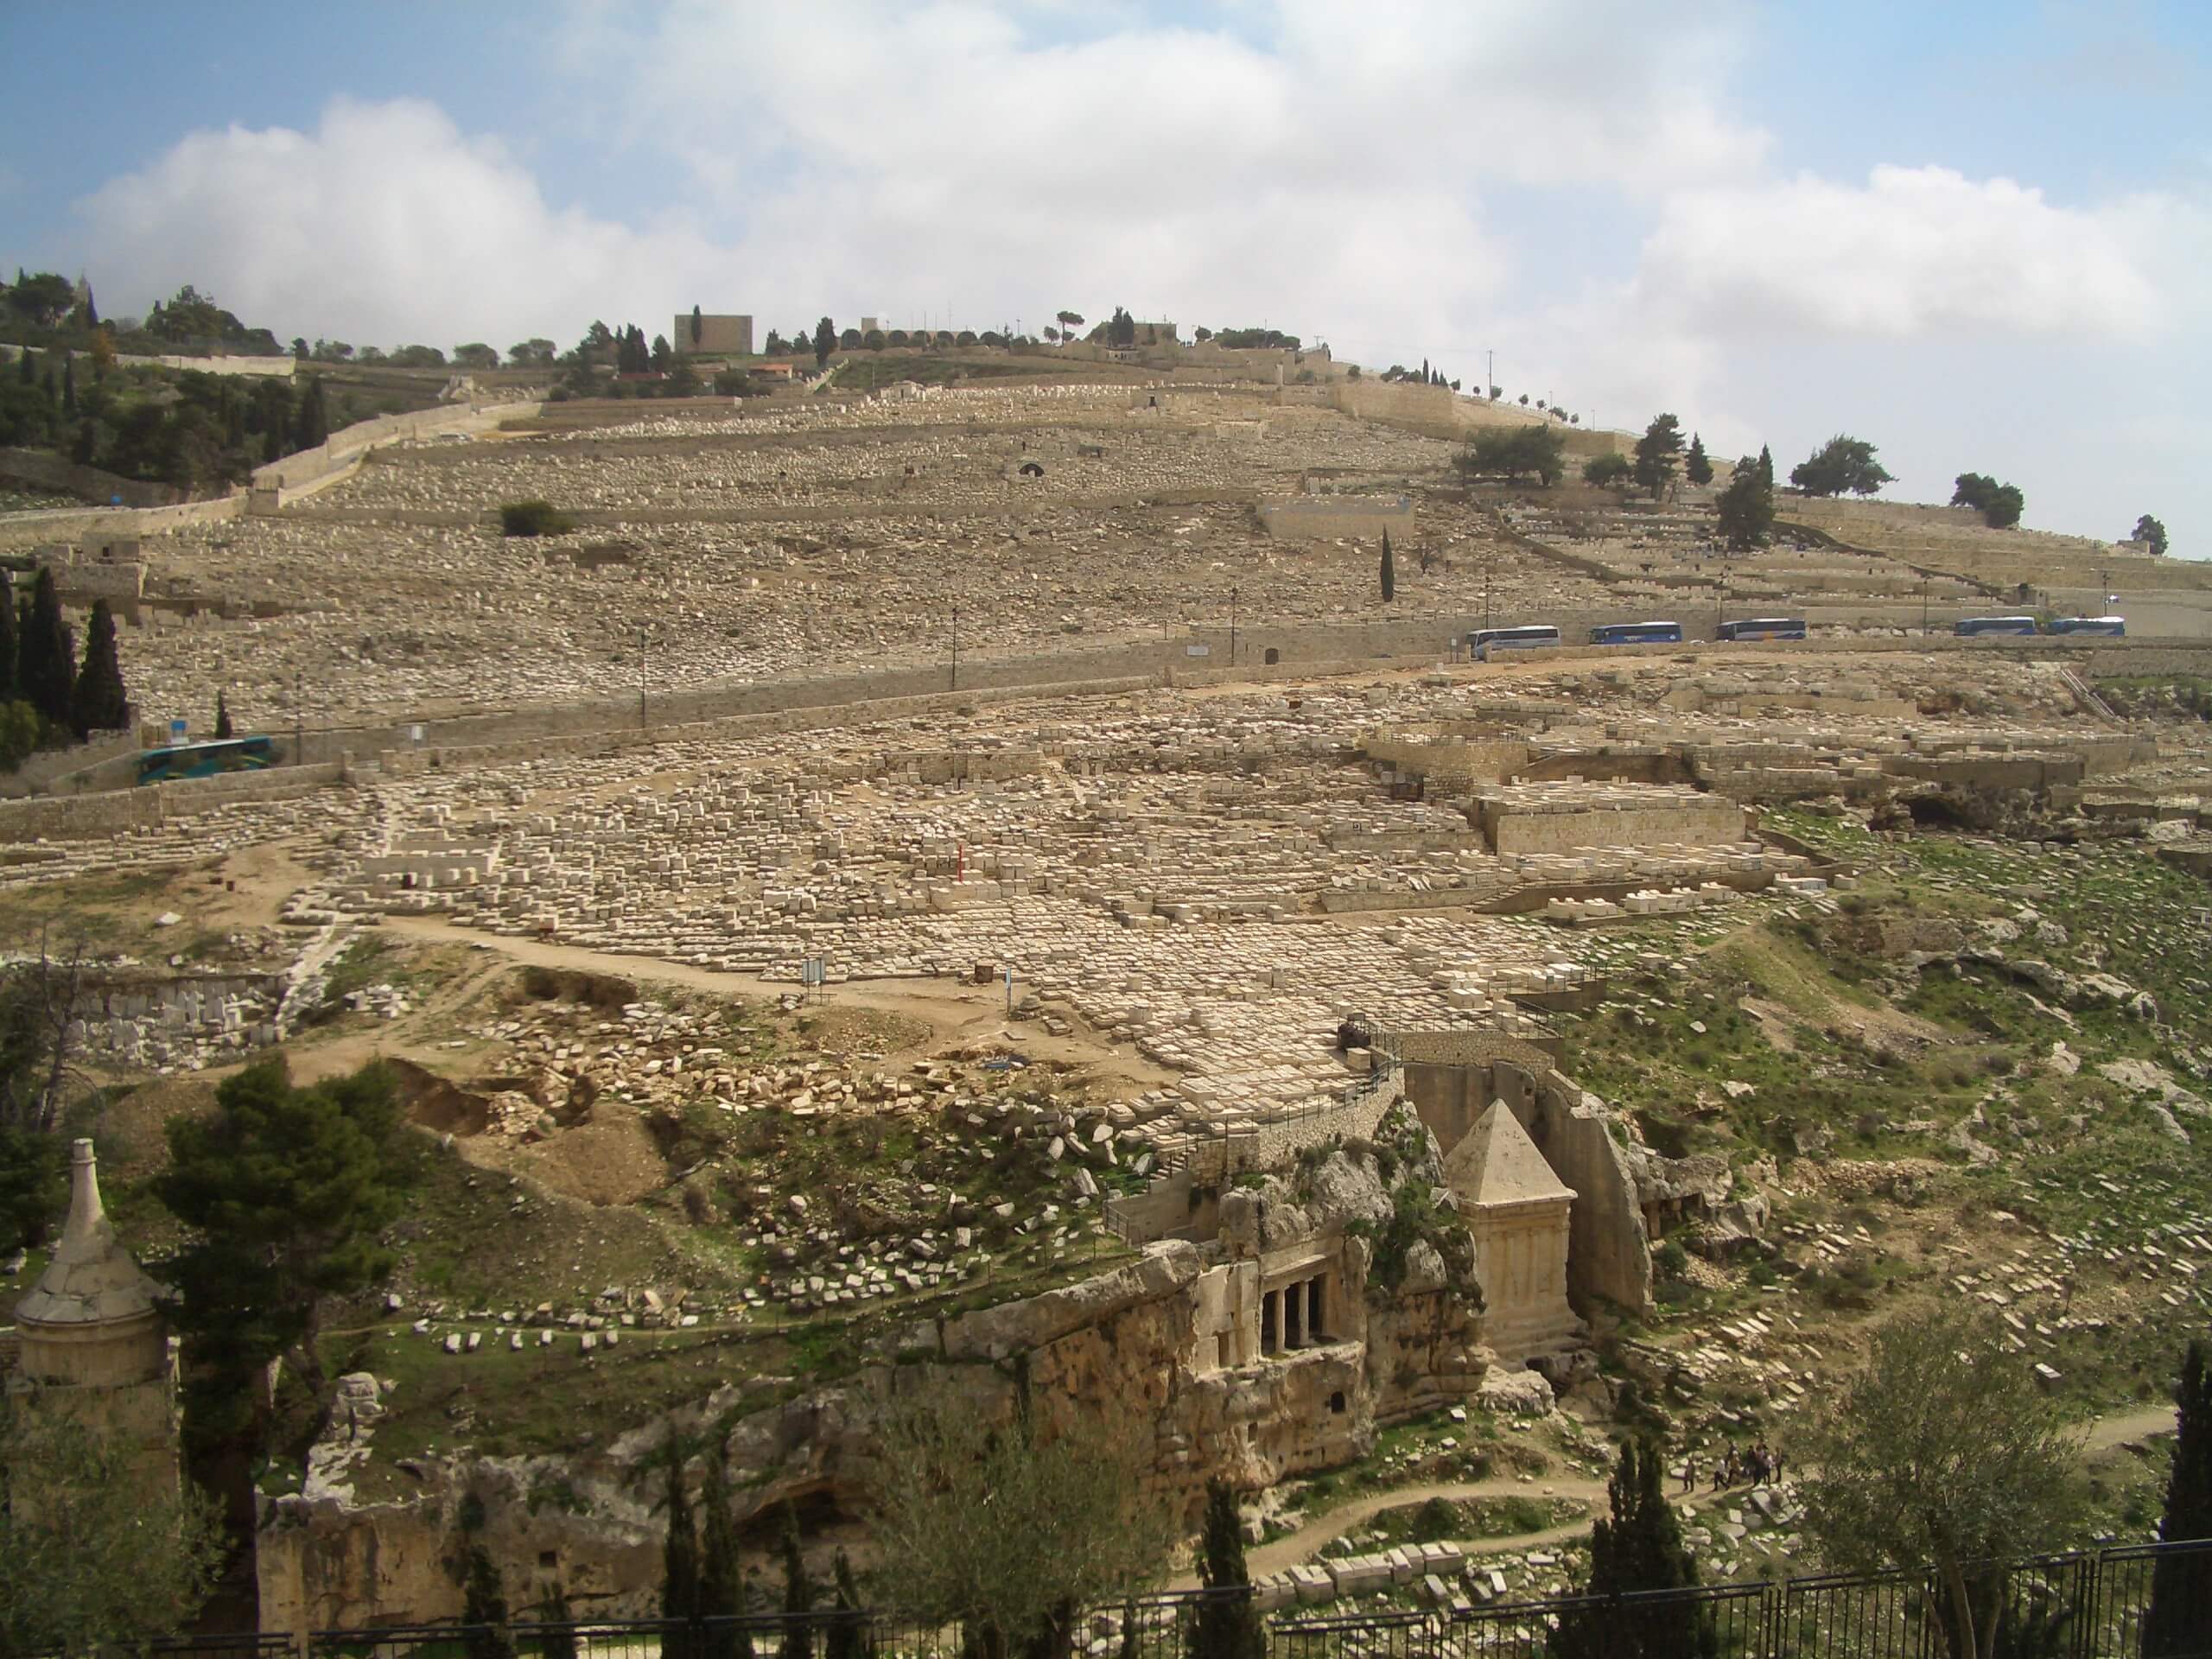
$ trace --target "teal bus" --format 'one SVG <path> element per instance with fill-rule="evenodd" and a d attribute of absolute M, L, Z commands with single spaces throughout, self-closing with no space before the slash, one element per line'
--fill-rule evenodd
<path fill-rule="evenodd" d="M 264 735 L 176 745 L 143 751 L 138 758 L 137 782 L 141 785 L 181 779 L 205 778 L 234 771 L 265 769 L 274 765 L 276 759 L 270 738 Z"/>

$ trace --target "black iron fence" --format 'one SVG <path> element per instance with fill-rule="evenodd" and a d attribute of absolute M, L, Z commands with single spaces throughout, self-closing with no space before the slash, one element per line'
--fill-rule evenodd
<path fill-rule="evenodd" d="M 1929 1573 L 1810 1576 L 1621 1596 L 1479 1602 L 1466 1595 L 1427 1608 L 1332 1611 L 1287 1605 L 1262 1616 L 1269 1659 L 1639 1659 L 1647 1653 L 1713 1651 L 1726 1659 L 1964 1659 L 1943 1626 L 1950 1603 Z M 623 1620 L 472 1625 L 451 1624 L 163 1639 L 150 1652 L 176 1659 L 987 1659 L 995 1644 L 970 1641 L 961 1627 L 865 1612 L 829 1611 L 687 1621 Z M 2212 1659 L 2212 1540 L 2121 1548 L 2044 1558 L 1969 1572 L 1967 1590 L 1977 1628 L 2005 1659 Z M 1063 1659 L 1199 1659 L 1201 1619 L 1209 1608 L 1255 1604 L 1255 1592 L 1236 1590 L 1137 1596 L 1088 1611 L 1072 1623 Z"/>

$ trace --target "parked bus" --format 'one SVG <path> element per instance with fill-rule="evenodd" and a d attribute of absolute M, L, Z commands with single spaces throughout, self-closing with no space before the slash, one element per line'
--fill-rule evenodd
<path fill-rule="evenodd" d="M 264 735 L 180 745 L 142 751 L 137 762 L 137 784 L 146 785 L 186 779 L 205 778 L 232 771 L 264 769 L 273 765 L 276 758 L 270 738 Z"/>
<path fill-rule="evenodd" d="M 2101 637 L 2124 637 L 2126 632 L 2124 618 L 2119 616 L 2077 617 L 2055 619 L 2050 631 L 2056 635 L 2080 635 Z"/>
<path fill-rule="evenodd" d="M 2034 636 L 2039 632 L 2033 616 L 1989 616 L 1963 619 L 1955 624 L 1955 634 L 1961 637 L 1998 636 Z"/>
<path fill-rule="evenodd" d="M 1720 622 L 1717 637 L 1723 641 L 1745 640 L 1803 639 L 1808 637 L 1808 625 L 1804 619 L 1768 618 Z"/>
<path fill-rule="evenodd" d="M 1478 629 L 1465 638 L 1471 659 L 1489 661 L 1494 652 L 1510 649 L 1556 646 L 1561 643 L 1559 631 L 1555 626 L 1535 625 Z"/>
<path fill-rule="evenodd" d="M 1680 643 L 1683 638 L 1681 623 L 1670 620 L 1603 625 L 1590 629 L 1590 642 L 1594 645 L 1615 645 L 1655 643 Z"/>

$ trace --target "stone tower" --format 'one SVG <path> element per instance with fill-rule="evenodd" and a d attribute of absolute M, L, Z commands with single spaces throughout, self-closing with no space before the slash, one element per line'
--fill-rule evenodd
<path fill-rule="evenodd" d="M 166 1293 L 118 1243 L 101 1204 L 92 1141 L 79 1138 L 73 1145 L 71 1204 L 61 1241 L 35 1287 L 17 1303 L 18 1379 L 29 1409 L 67 1414 L 94 1432 L 120 1440 L 151 1491 L 176 1491 L 179 1480 L 176 1363 L 159 1304 Z"/>
<path fill-rule="evenodd" d="M 1445 1175 L 1474 1240 L 1477 1273 L 1486 1299 L 1483 1340 L 1510 1364 L 1554 1351 L 1576 1338 L 1581 1325 L 1567 1300 L 1567 1262 L 1572 1205 L 1577 1194 L 1560 1179 L 1508 1106 L 1495 1100 L 1445 1160 Z"/>

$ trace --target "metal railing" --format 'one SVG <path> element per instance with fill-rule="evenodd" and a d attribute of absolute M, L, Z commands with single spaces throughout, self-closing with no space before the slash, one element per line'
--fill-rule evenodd
<path fill-rule="evenodd" d="M 1072 1620 L 1063 1659 L 1201 1659 L 1200 1624 L 1208 1607 L 1248 1607 L 1264 1631 L 1268 1659 L 1635 1659 L 1648 1651 L 1695 1652 L 1707 1646 L 1725 1659 L 1953 1659 L 1942 1596 L 1929 1572 L 1806 1576 L 1606 1597 L 1570 1596 L 1478 1604 L 1463 1595 L 1441 1606 L 1307 1615 L 1294 1605 L 1263 1616 L 1258 1590 L 1195 1591 L 1141 1596 L 1092 1609 Z M 825 1610 L 799 1616 L 767 1612 L 720 1618 L 481 1624 L 429 1624 L 354 1630 L 162 1638 L 148 1652 L 174 1659 L 972 1659 L 989 1648 L 959 1626 L 859 1611 Z M 1996 1620 L 1999 1652 L 2027 1659 L 2212 1659 L 2212 1540 L 2106 1548 L 1970 1570 L 1968 1582 L 1980 1629 Z"/>

